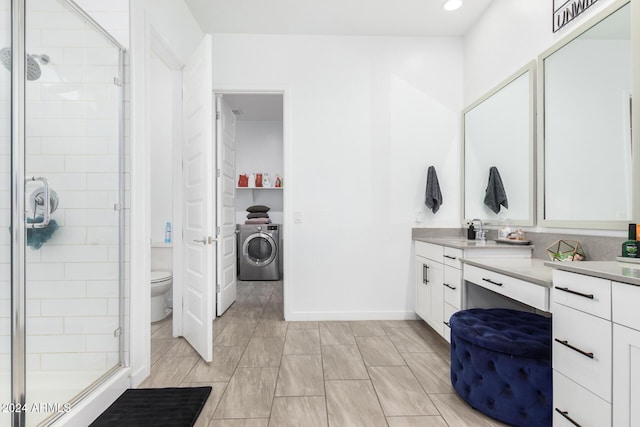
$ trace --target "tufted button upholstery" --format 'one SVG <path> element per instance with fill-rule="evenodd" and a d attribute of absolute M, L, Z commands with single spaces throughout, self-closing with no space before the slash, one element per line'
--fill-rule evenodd
<path fill-rule="evenodd" d="M 473 407 L 491 417 L 515 426 L 528 426 L 543 427 L 552 425 L 551 319 L 530 313 L 504 309 L 471 309 L 457 312 L 450 318 L 451 332 L 451 381 L 456 392 Z"/>

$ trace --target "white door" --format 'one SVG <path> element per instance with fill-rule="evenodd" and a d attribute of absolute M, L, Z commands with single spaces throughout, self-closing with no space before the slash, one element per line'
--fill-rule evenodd
<path fill-rule="evenodd" d="M 212 356 L 214 305 L 215 301 L 214 286 L 216 262 L 213 249 L 215 243 L 213 226 L 214 207 L 213 154 L 213 103 L 212 80 L 212 43 L 210 35 L 206 35 L 183 69 L 183 126 L 184 130 L 183 145 L 183 202 L 184 206 L 183 223 L 183 295 L 182 300 L 183 316 L 183 336 L 207 363 L 212 360 Z"/>
<path fill-rule="evenodd" d="M 218 264 L 217 283 L 218 288 L 217 297 L 217 315 L 221 316 L 236 299 L 236 249 L 235 216 L 235 135 L 236 119 L 235 115 L 225 101 L 222 95 L 216 95 L 216 135 L 217 157 L 217 226 L 218 233 L 217 260 Z"/>

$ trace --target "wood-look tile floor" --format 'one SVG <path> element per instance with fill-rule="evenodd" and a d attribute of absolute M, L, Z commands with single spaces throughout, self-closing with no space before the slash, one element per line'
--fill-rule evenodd
<path fill-rule="evenodd" d="M 471 408 L 456 395 L 449 382 L 449 345 L 422 321 L 287 322 L 283 321 L 283 291 L 281 282 L 238 282 L 237 300 L 224 315 L 214 321 L 214 360 L 210 363 L 203 362 L 183 338 L 172 338 L 171 318 L 151 324 L 151 375 L 139 387 L 212 386 L 212 391 L 195 427 L 271 427 L 278 426 L 309 427 L 318 426 L 371 427 L 375 426 L 476 427 L 505 426 Z"/>

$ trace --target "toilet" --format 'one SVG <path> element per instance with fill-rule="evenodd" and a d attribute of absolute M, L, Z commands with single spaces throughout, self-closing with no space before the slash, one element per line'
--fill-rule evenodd
<path fill-rule="evenodd" d="M 151 322 L 155 322 L 163 319 L 171 313 L 167 303 L 168 292 L 171 288 L 172 284 L 172 276 L 171 272 L 165 271 L 151 271 L 151 307 L 150 311 L 151 317 Z"/>

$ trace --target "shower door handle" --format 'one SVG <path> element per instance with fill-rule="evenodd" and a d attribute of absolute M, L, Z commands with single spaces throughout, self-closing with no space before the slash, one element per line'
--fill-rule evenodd
<path fill-rule="evenodd" d="M 49 186 L 48 181 L 45 177 L 32 176 L 25 179 L 26 182 L 33 181 L 39 181 L 43 183 L 44 191 L 44 214 L 42 222 L 32 223 L 26 223 L 27 228 L 44 228 L 48 226 L 50 222 L 51 218 L 51 207 L 50 190 Z M 35 207 L 34 209 L 34 216 L 35 214 Z"/>

